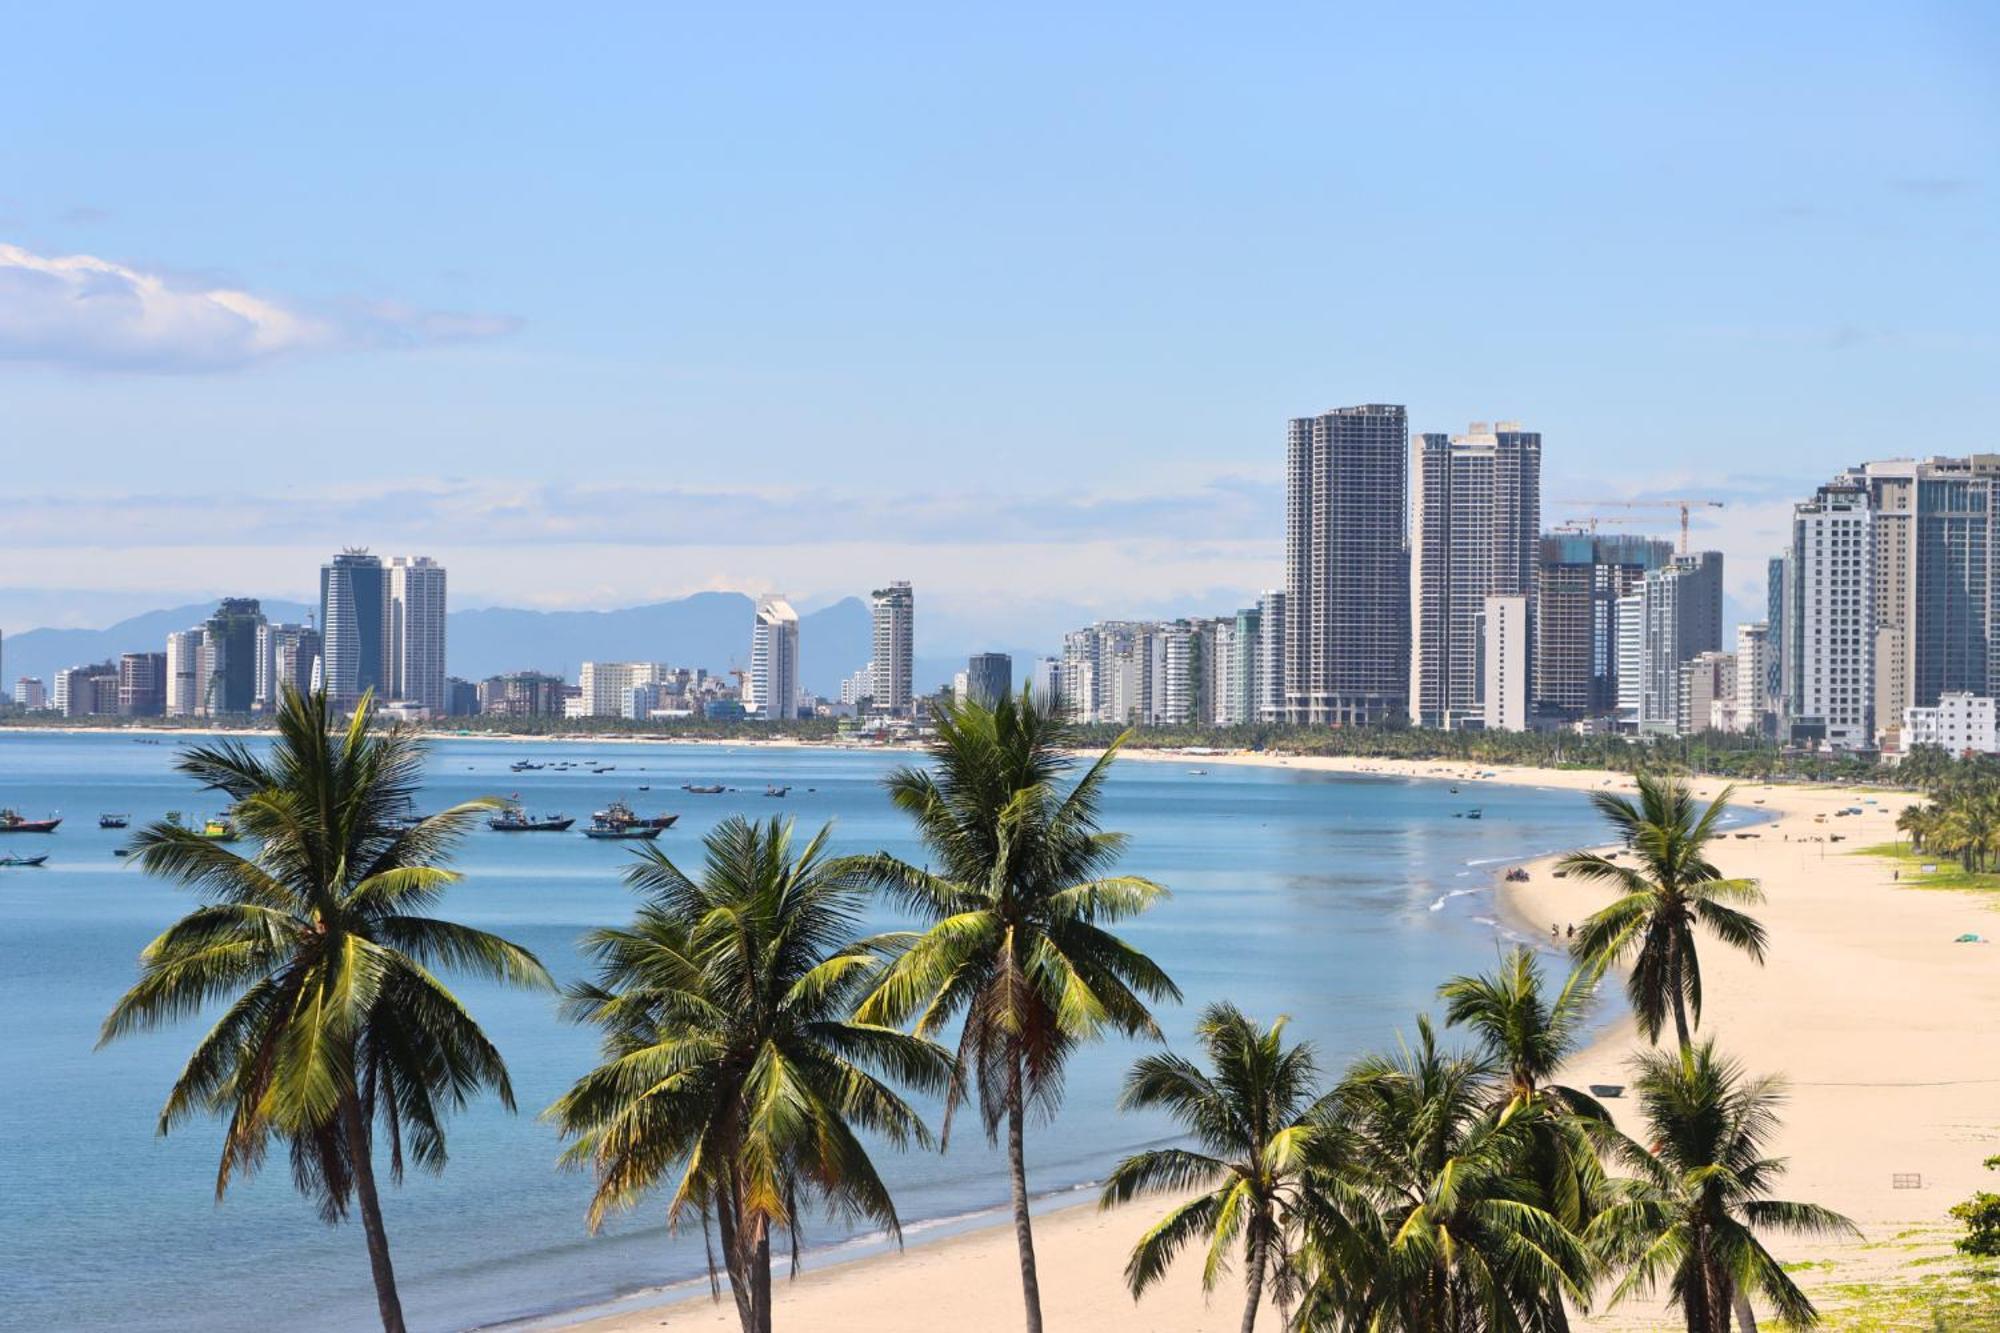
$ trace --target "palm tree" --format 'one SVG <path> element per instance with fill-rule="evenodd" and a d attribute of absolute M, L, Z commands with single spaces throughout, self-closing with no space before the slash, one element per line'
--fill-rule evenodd
<path fill-rule="evenodd" d="M 1558 869 L 1583 880 L 1610 882 L 1622 892 L 1618 900 L 1589 918 L 1571 945 L 1573 956 L 1598 970 L 1629 959 L 1633 965 L 1625 987 L 1643 1035 L 1656 1044 L 1670 1011 L 1680 1046 L 1691 1042 L 1690 1015 L 1698 1026 L 1703 998 L 1695 940 L 1696 924 L 1761 964 L 1767 941 L 1761 924 L 1728 903 L 1759 903 L 1763 897 L 1753 880 L 1724 878 L 1706 856 L 1731 792 L 1725 789 L 1698 817 L 1687 783 L 1677 778 L 1641 774 L 1637 777 L 1639 804 L 1612 792 L 1592 792 L 1591 800 L 1639 862 L 1635 869 L 1593 852 L 1574 852 L 1562 858 Z"/>
<path fill-rule="evenodd" d="M 234 1175 L 255 1172 L 273 1139 L 288 1145 L 294 1180 L 331 1224 L 358 1200 L 384 1329 L 399 1333 L 404 1324 L 374 1175 L 371 1122 L 388 1137 L 392 1181 L 401 1181 L 405 1153 L 431 1172 L 446 1164 L 444 1115 L 488 1087 L 510 1111 L 514 1100 L 505 1064 L 480 1027 L 429 969 L 443 967 L 522 986 L 553 986 L 534 955 L 494 935 L 425 914 L 461 876 L 444 867 L 453 846 L 490 802 L 467 802 L 411 824 L 406 816 L 421 782 L 422 745 L 408 732 L 371 728 L 373 700 L 365 697 L 340 731 L 324 694 L 286 692 L 277 716 L 278 738 L 263 758 L 233 740 L 189 749 L 176 760 L 177 770 L 230 797 L 234 819 L 254 850 L 247 856 L 171 822 L 153 823 L 133 839 L 139 865 L 196 891 L 206 901 L 156 938 L 140 955 L 140 976 L 103 1023 L 100 1044 L 194 1014 L 225 999 L 230 1007 L 194 1049 L 159 1116 L 161 1135 L 202 1110 L 228 1119 L 215 1193 L 220 1200 Z"/>
<path fill-rule="evenodd" d="M 1065 792 L 1058 782 L 1071 767 L 1069 730 L 1024 689 L 1018 700 L 1004 697 L 989 709 L 976 702 L 937 710 L 932 770 L 905 766 L 886 779 L 893 802 L 910 815 L 939 869 L 919 869 L 886 855 L 874 858 L 873 879 L 929 928 L 880 937 L 874 944 L 889 958 L 886 974 L 858 1012 L 863 1021 L 900 1025 L 914 1016 L 918 1035 L 936 1034 L 961 1015 L 957 1077 L 947 1099 L 944 1133 L 971 1077 L 989 1140 L 996 1140 L 1004 1120 L 1027 1330 L 1042 1329 L 1023 1145 L 1029 1107 L 1051 1116 L 1060 1100 L 1065 1062 L 1077 1045 L 1106 1032 L 1158 1037 L 1147 1001 L 1180 996 L 1159 966 L 1104 927 L 1143 911 L 1165 896 L 1165 889 L 1143 878 L 1110 874 L 1125 839 L 1097 825 L 1102 788 L 1119 744 L 1116 740 Z"/>
<path fill-rule="evenodd" d="M 1910 838 L 1912 853 L 1922 853 L 1941 824 L 1937 807 L 1930 805 L 1909 805 L 1899 814 L 1896 823 L 1896 828 Z"/>
<path fill-rule="evenodd" d="M 1765 1193 L 1784 1169 L 1784 1161 L 1763 1155 L 1766 1142 L 1777 1128 L 1782 1085 L 1770 1078 L 1746 1079 L 1737 1062 L 1717 1055 L 1710 1041 L 1676 1051 L 1641 1053 L 1635 1085 L 1653 1151 L 1622 1139 L 1617 1154 L 1637 1177 L 1622 1184 L 1623 1197 L 1602 1212 L 1587 1236 L 1612 1262 L 1629 1267 L 1610 1300 L 1665 1284 L 1673 1301 L 1681 1306 L 1689 1333 L 1729 1333 L 1733 1305 L 1746 1329 L 1756 1327 L 1745 1296 L 1753 1291 L 1767 1299 L 1792 1328 L 1809 1326 L 1818 1320 L 1814 1308 L 1760 1241 L 1758 1231 L 1779 1230 L 1812 1235 L 1858 1235 L 1851 1221 L 1820 1206 L 1769 1199 Z"/>
<path fill-rule="evenodd" d="M 1299 1254 L 1306 1288 L 1299 1328 L 1444 1333 L 1473 1328 L 1548 1328 L 1565 1298 L 1581 1303 L 1592 1272 L 1592 1259 L 1577 1236 L 1542 1206 L 1521 1170 L 1537 1122 L 1548 1113 L 1538 1106 L 1497 1097 L 1496 1066 L 1485 1057 L 1441 1052 L 1428 1019 L 1418 1017 L 1418 1046 L 1394 1057 L 1368 1056 L 1358 1061 L 1334 1096 L 1331 1122 L 1314 1143 L 1312 1164 L 1298 1209 L 1305 1230 Z"/>
<path fill-rule="evenodd" d="M 646 848 L 625 878 L 645 898 L 629 926 L 590 931 L 584 945 L 598 962 L 597 980 L 568 989 L 566 1014 L 601 1029 L 604 1063 L 580 1079 L 546 1113 L 573 1142 L 562 1155 L 565 1165 L 592 1167 L 598 1178 L 588 1217 L 593 1231 L 610 1210 L 628 1208 L 676 1172 L 668 1219 L 674 1225 L 690 1213 L 717 1224 L 733 1298 L 745 1333 L 771 1330 L 771 1232 L 786 1229 L 796 1266 L 801 1202 L 810 1195 L 849 1215 L 872 1219 L 901 1237 L 893 1201 L 855 1131 L 871 1131 L 898 1147 L 933 1142 L 923 1123 L 882 1077 L 936 1094 L 952 1081 L 949 1054 L 931 1042 L 847 1016 L 868 985 L 875 957 L 854 943 L 867 886 L 856 860 L 824 857 L 830 825 L 795 852 L 790 821 L 758 824 L 733 816 L 706 835 L 703 875 L 693 879 L 656 848 Z"/>
<path fill-rule="evenodd" d="M 1239 1234 L 1245 1248 L 1247 1297 L 1241 1325 L 1243 1333 L 1252 1333 L 1266 1285 L 1289 1276 L 1284 1227 L 1314 1131 L 1316 1065 L 1310 1043 L 1283 1044 L 1284 1017 L 1262 1031 L 1234 1006 L 1220 1002 L 1206 1007 L 1196 1030 L 1212 1073 L 1168 1052 L 1142 1057 L 1129 1072 L 1120 1101 L 1121 1109 L 1164 1109 L 1192 1135 L 1201 1151 L 1176 1148 L 1149 1150 L 1123 1160 L 1111 1174 L 1100 1199 L 1104 1208 L 1128 1201 L 1141 1191 L 1212 1189 L 1175 1207 L 1137 1242 L 1124 1272 L 1135 1299 L 1163 1274 L 1179 1250 L 1200 1234 L 1210 1238 L 1203 1274 L 1204 1290 L 1212 1289 Z"/>
<path fill-rule="evenodd" d="M 1581 1234 L 1602 1202 L 1606 1186 L 1597 1145 L 1612 1132 L 1608 1112 L 1589 1094 L 1554 1082 L 1555 1075 L 1581 1043 L 1582 1026 L 1595 991 L 1597 973 L 1589 968 L 1572 971 L 1552 1001 L 1544 998 L 1540 966 L 1533 950 L 1518 946 L 1504 955 L 1494 974 L 1455 977 L 1440 986 L 1448 1026 L 1467 1026 L 1478 1036 L 1486 1054 L 1506 1078 L 1498 1094 L 1507 1104 L 1540 1112 L 1529 1123 L 1523 1172 L 1535 1188 L 1536 1201 L 1571 1233 Z M 1567 1329 L 1567 1315 L 1559 1302 L 1550 1312 L 1552 1327 Z"/>

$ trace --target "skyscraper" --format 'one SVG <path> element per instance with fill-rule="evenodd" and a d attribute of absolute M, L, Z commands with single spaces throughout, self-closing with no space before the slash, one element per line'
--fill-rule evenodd
<path fill-rule="evenodd" d="M 206 714 L 211 717 L 250 714 L 255 701 L 258 678 L 259 631 L 266 623 L 257 598 L 224 598 L 205 624 L 203 640 L 205 678 L 203 700 Z"/>
<path fill-rule="evenodd" d="M 1851 476 L 1820 487 L 1814 499 L 1794 506 L 1788 595 L 1798 609 L 1787 618 L 1788 732 L 1795 743 L 1823 743 L 1834 748 L 1859 749 L 1874 744 L 1875 639 L 1872 511 L 1866 482 Z"/>
<path fill-rule="evenodd" d="M 1409 569 L 1404 530 L 1409 445 L 1405 408 L 1372 403 L 1292 420 L 1288 427 L 1285 622 L 1285 714 L 1298 723 L 1348 725 L 1382 720 L 1408 708 L 1409 677 Z"/>
<path fill-rule="evenodd" d="M 189 717 L 201 715 L 206 706 L 206 676 L 203 643 L 205 631 L 200 627 L 168 633 L 165 652 L 166 688 L 165 711 L 169 717 Z"/>
<path fill-rule="evenodd" d="M 1012 663 L 1009 654 L 997 652 L 985 652 L 970 656 L 966 670 L 967 698 L 988 708 L 994 707 L 998 701 L 1012 693 Z"/>
<path fill-rule="evenodd" d="M 1722 554 L 1711 551 L 1675 556 L 1667 567 L 1646 573 L 1641 588 L 1641 633 L 1638 729 L 1657 734 L 1675 734 L 1680 726 L 1682 666 L 1702 653 L 1722 650 Z"/>
<path fill-rule="evenodd" d="M 908 581 L 897 581 L 870 594 L 873 626 L 872 707 L 876 712 L 896 716 L 910 713 L 913 691 L 913 589 Z"/>
<path fill-rule="evenodd" d="M 393 557 L 388 568 L 387 692 L 392 698 L 424 707 L 435 717 L 446 714 L 446 571 L 430 557 Z"/>
<path fill-rule="evenodd" d="M 799 620 L 796 612 L 782 596 L 769 595 L 758 599 L 753 627 L 746 708 L 750 714 L 770 721 L 796 717 L 799 694 Z"/>
<path fill-rule="evenodd" d="M 294 623 L 265 624 L 260 631 L 257 653 L 259 676 L 256 704 L 258 711 L 273 712 L 282 701 L 285 688 L 289 687 L 302 695 L 312 692 L 314 675 L 321 656 L 321 637 L 314 628 Z"/>
<path fill-rule="evenodd" d="M 369 690 L 386 695 L 390 684 L 388 650 L 390 605 L 387 573 L 380 559 L 363 549 L 347 549 L 322 566 L 320 615 L 324 686 L 333 705 L 349 709 Z"/>
<path fill-rule="evenodd" d="M 1489 597 L 1533 597 L 1539 528 L 1541 436 L 1506 421 L 1494 426 L 1474 422 L 1465 435 L 1423 434 L 1416 445 L 1412 480 L 1410 714 L 1417 725 L 1447 728 L 1483 714 L 1478 625 Z M 1519 645 L 1525 662 L 1531 644 Z"/>
<path fill-rule="evenodd" d="M 1258 627 L 1253 712 L 1247 720 L 1267 724 L 1283 721 L 1286 716 L 1287 697 L 1285 672 L 1287 664 L 1286 626 L 1287 622 L 1286 593 L 1277 589 L 1267 589 L 1260 594 L 1257 607 Z"/>
<path fill-rule="evenodd" d="M 1533 630 L 1533 709 L 1539 716 L 1560 720 L 1613 716 L 1618 710 L 1618 601 L 1638 589 L 1647 571 L 1665 566 L 1672 559 L 1672 544 L 1663 540 L 1634 536 L 1567 533 L 1540 538 Z"/>

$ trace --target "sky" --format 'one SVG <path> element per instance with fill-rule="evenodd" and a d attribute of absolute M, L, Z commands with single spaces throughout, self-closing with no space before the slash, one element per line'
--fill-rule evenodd
<path fill-rule="evenodd" d="M 1404 402 L 1419 432 L 1507 418 L 1543 432 L 1547 520 L 1617 497 L 1712 496 L 1694 537 L 1725 551 L 1731 593 L 1748 613 L 1791 504 L 1839 468 L 1870 458 L 2000 449 L 2000 6 L 1901 4 L 1082 6 L 17 5 L 0 52 L 0 630 L 96 623 L 203 595 L 310 596 L 319 562 L 343 544 L 436 555 L 451 571 L 454 604 L 609 608 L 714 588 L 788 592 L 807 606 L 910 577 L 929 616 L 997 644 L 1050 643 L 1083 616 L 1221 612 L 1279 582 L 1285 419 L 1355 402 Z M 1672 530 L 1669 510 L 1606 510 L 1644 518 L 1617 531 Z"/>

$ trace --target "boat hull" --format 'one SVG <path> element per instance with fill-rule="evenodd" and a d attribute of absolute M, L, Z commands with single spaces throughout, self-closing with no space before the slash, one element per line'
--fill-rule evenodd
<path fill-rule="evenodd" d="M 657 826 L 635 826 L 612 829 L 593 828 L 583 830 L 585 837 L 600 840 L 650 840 L 658 837 L 663 830 Z"/>
<path fill-rule="evenodd" d="M 53 833 L 63 820 L 59 818 L 44 820 L 24 820 L 14 823 L 0 825 L 0 834 L 11 833 Z"/>

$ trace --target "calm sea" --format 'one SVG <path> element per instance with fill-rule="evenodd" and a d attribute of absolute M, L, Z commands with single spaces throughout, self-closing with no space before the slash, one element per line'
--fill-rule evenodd
<path fill-rule="evenodd" d="M 262 1176 L 212 1201 L 218 1130 L 206 1122 L 155 1138 L 158 1105 L 200 1029 L 196 1023 L 93 1051 L 98 1022 L 133 976 L 135 953 L 191 901 L 112 856 L 124 835 L 96 828 L 99 812 L 211 814 L 217 804 L 170 771 L 174 747 L 110 735 L 48 736 L 0 735 L 0 805 L 66 819 L 55 836 L 0 836 L 0 855 L 49 852 L 46 868 L 0 870 L 0 1328 L 231 1330 L 365 1328 L 373 1318 L 372 1288 L 358 1227 L 325 1228 L 291 1188 L 281 1156 Z M 1286 1012 L 1333 1069 L 1359 1050 L 1392 1042 L 1447 974 L 1490 966 L 1504 932 L 1493 916 L 1492 881 L 1505 863 L 1596 838 L 1586 802 L 1574 794 L 1494 787 L 1218 765 L 1201 774 L 1194 761 L 1121 764 L 1110 786 L 1105 822 L 1132 835 L 1127 867 L 1169 885 L 1174 899 L 1127 931 L 1179 981 L 1187 1002 L 1160 1015 L 1172 1042 L 1184 1046 L 1200 1005 L 1225 996 L 1260 1018 Z M 444 1330 L 549 1314 L 696 1277 L 704 1266 L 699 1234 L 669 1237 L 657 1203 L 590 1237 L 583 1226 L 588 1179 L 555 1170 L 556 1136 L 536 1117 L 593 1059 L 591 1034 L 558 1022 L 550 999 L 464 982 L 458 991 L 507 1056 L 522 1111 L 511 1117 L 486 1100 L 452 1124 L 450 1165 L 440 1178 L 414 1174 L 384 1202 L 411 1327 Z M 701 833 L 729 813 L 835 822 L 838 848 L 919 854 L 879 785 L 899 756 L 624 744 L 510 744 L 444 740 L 433 747 L 426 807 L 478 795 L 518 795 L 530 810 L 583 816 L 621 795 L 643 812 L 674 809 L 683 817 L 659 845 L 695 865 Z M 630 851 L 571 835 L 502 835 L 480 830 L 459 858 L 467 877 L 444 910 L 530 946 L 564 980 L 583 971 L 574 943 L 582 929 L 624 920 L 632 904 L 617 875 Z M 1055 1202 L 1075 1197 L 1123 1154 L 1171 1135 L 1163 1121 L 1115 1112 L 1116 1087 L 1135 1048 L 1108 1043 L 1077 1058 L 1056 1126 L 1030 1132 L 1031 1181 Z M 881 1155 L 912 1243 L 984 1220 L 1007 1199 L 1003 1162 L 965 1117 L 947 1155 Z M 807 1248 L 826 1256 L 879 1244 L 826 1220 L 806 1230 Z M 520 757 L 616 765 L 609 774 L 508 771 Z M 726 784 L 724 795 L 687 795 L 683 782 Z M 763 795 L 772 781 L 793 786 L 782 802 Z"/>

